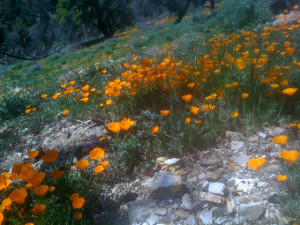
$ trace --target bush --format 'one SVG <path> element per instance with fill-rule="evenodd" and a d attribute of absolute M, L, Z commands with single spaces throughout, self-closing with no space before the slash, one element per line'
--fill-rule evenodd
<path fill-rule="evenodd" d="M 249 26 L 267 22 L 272 16 L 271 12 L 269 8 L 269 2 L 266 0 L 243 0 L 239 1 L 233 0 L 222 0 L 222 6 L 217 16 L 217 20 L 224 25 L 224 28 L 228 30 L 234 30 L 242 28 L 246 26 Z"/>

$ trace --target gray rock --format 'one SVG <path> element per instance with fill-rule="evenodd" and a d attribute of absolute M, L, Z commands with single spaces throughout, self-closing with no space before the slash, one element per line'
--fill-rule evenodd
<path fill-rule="evenodd" d="M 240 141 L 241 139 L 239 133 L 230 131 L 226 131 L 226 137 L 228 140 L 235 141 Z"/>
<path fill-rule="evenodd" d="M 188 213 L 182 210 L 177 210 L 174 214 L 182 219 L 186 219 L 189 215 Z"/>
<path fill-rule="evenodd" d="M 224 204 L 225 202 L 225 198 L 222 197 L 217 195 L 205 192 L 201 192 L 195 191 L 194 190 L 193 195 L 199 198 L 199 200 L 211 202 L 211 203 Z"/>
<path fill-rule="evenodd" d="M 140 200 L 138 201 L 130 202 L 126 205 L 128 205 L 128 213 L 129 219 L 131 223 L 132 224 L 136 223 L 143 222 L 152 215 L 154 210 L 155 210 L 156 203 L 155 200 Z"/>
<path fill-rule="evenodd" d="M 202 211 L 198 214 L 198 216 L 202 223 L 206 225 L 207 224 L 212 224 L 213 222 L 213 214 L 211 210 L 210 211 L 206 210 Z"/>
<path fill-rule="evenodd" d="M 195 225 L 196 223 L 196 222 L 195 218 L 191 215 L 190 214 L 186 221 L 187 225 Z"/>
<path fill-rule="evenodd" d="M 217 182 L 213 182 L 215 183 L 209 183 L 208 191 L 211 193 L 219 195 L 224 195 L 224 192 L 226 188 L 225 184 Z"/>
<path fill-rule="evenodd" d="M 184 194 L 184 196 L 182 198 L 182 202 L 181 206 L 182 208 L 186 208 L 186 209 L 190 210 L 192 209 L 192 205 L 190 195 L 188 194 Z"/>
<path fill-rule="evenodd" d="M 157 208 L 159 209 L 155 209 L 154 213 L 157 215 L 163 216 L 167 214 L 167 212 L 166 208 Z"/>
<path fill-rule="evenodd" d="M 243 149 L 244 143 L 243 141 L 231 141 L 231 150 L 233 151 L 237 151 L 241 149 L 242 147 Z"/>
<path fill-rule="evenodd" d="M 181 192 L 182 188 L 182 180 L 180 176 L 164 171 L 160 171 L 154 175 L 154 177 L 145 180 L 142 184 L 143 188 L 147 190 L 151 195 L 152 197 L 157 198 L 166 198 L 173 195 Z"/>
<path fill-rule="evenodd" d="M 225 172 L 225 169 L 224 168 L 220 168 L 218 169 L 214 172 L 213 172 L 212 176 L 207 178 L 209 181 L 216 181 L 220 179 Z"/>
<path fill-rule="evenodd" d="M 249 219 L 256 220 L 260 218 L 264 213 L 266 209 L 265 208 L 262 204 L 263 203 L 255 203 L 253 204 L 248 204 L 250 205 L 245 204 L 241 204 L 238 208 L 238 214 L 241 216 L 247 217 Z"/>
<path fill-rule="evenodd" d="M 221 166 L 223 165 L 223 161 L 220 159 L 214 158 L 210 158 L 212 159 L 204 159 L 200 161 L 200 163 L 201 165 L 206 167 L 211 166 Z"/>
<path fill-rule="evenodd" d="M 249 158 L 247 154 L 243 153 L 240 155 L 235 159 L 234 160 L 235 163 L 243 167 L 246 166 L 250 158 Z"/>

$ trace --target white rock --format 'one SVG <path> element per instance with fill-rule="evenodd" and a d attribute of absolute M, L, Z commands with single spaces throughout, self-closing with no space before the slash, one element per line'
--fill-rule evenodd
<path fill-rule="evenodd" d="M 208 191 L 211 193 L 220 195 L 224 195 L 225 188 L 226 188 L 225 184 L 217 182 L 212 182 L 214 183 L 209 183 Z"/>
<path fill-rule="evenodd" d="M 191 215 L 190 214 L 186 221 L 187 225 L 195 225 L 196 223 L 196 222 L 195 218 Z"/>
<path fill-rule="evenodd" d="M 215 221 L 215 223 L 220 224 L 224 224 L 225 221 L 227 221 L 227 218 L 225 217 L 218 217 Z"/>
<path fill-rule="evenodd" d="M 156 215 L 152 214 L 151 215 L 146 221 L 149 225 L 153 225 L 156 224 L 159 219 L 160 218 Z"/>
<path fill-rule="evenodd" d="M 204 179 L 206 177 L 205 173 L 201 173 L 198 177 L 200 180 Z"/>
<path fill-rule="evenodd" d="M 258 202 L 259 203 L 249 204 L 250 205 L 245 204 L 241 204 L 238 208 L 238 213 L 240 216 L 244 216 L 248 218 L 249 219 L 256 220 L 260 218 L 263 213 L 264 215 L 265 209 L 265 208 L 262 204 Z"/>
<path fill-rule="evenodd" d="M 226 203 L 227 211 L 229 214 L 233 213 L 235 210 L 236 204 L 233 198 L 229 198 L 231 199 L 227 199 Z"/>
<path fill-rule="evenodd" d="M 214 223 L 213 222 L 213 214 L 211 210 L 210 211 L 204 210 L 205 211 L 201 211 L 199 215 L 199 219 L 200 219 L 202 223 L 206 225 Z"/>
<path fill-rule="evenodd" d="M 267 135 L 265 133 L 259 132 L 258 131 L 258 136 L 264 138 L 265 139 Z"/>
<path fill-rule="evenodd" d="M 181 160 L 177 158 L 173 158 L 165 160 L 164 164 L 166 165 L 170 165 L 175 164 Z"/>
<path fill-rule="evenodd" d="M 243 167 L 246 166 L 249 160 L 249 158 L 247 154 L 243 153 L 235 159 L 234 162 L 239 165 Z"/>
<path fill-rule="evenodd" d="M 257 185 L 259 187 L 264 187 L 268 185 L 266 182 L 258 182 Z"/>
<path fill-rule="evenodd" d="M 244 142 L 242 141 L 231 141 L 231 150 L 233 151 L 237 151 L 241 149 L 244 145 Z"/>
<path fill-rule="evenodd" d="M 208 181 L 205 181 L 202 186 L 203 189 L 208 188 L 206 187 L 210 184 L 209 183 Z"/>
<path fill-rule="evenodd" d="M 184 194 L 182 198 L 182 202 L 181 207 L 185 208 L 189 210 L 193 209 L 192 208 L 191 199 L 189 194 Z"/>
<path fill-rule="evenodd" d="M 252 179 L 242 179 L 234 178 L 231 180 L 234 180 L 236 188 L 237 188 L 237 191 L 247 193 L 251 191 L 257 182 L 256 180 Z"/>

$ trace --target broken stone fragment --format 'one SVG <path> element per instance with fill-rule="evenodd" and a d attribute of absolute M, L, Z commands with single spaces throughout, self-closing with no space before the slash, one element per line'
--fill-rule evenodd
<path fill-rule="evenodd" d="M 247 217 L 249 219 L 256 220 L 260 218 L 264 213 L 266 209 L 265 208 L 262 204 L 263 203 L 255 203 L 253 204 L 248 204 L 250 205 L 245 204 L 241 204 L 238 208 L 238 214 L 241 216 Z"/>
<path fill-rule="evenodd" d="M 154 198 L 161 198 L 163 199 L 182 192 L 182 181 L 181 177 L 175 174 L 173 174 L 169 172 L 163 171 L 161 171 L 157 173 L 151 178 L 147 179 L 142 183 L 142 187 Z"/>

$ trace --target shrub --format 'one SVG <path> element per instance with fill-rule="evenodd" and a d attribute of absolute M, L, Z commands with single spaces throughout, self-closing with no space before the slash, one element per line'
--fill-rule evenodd
<path fill-rule="evenodd" d="M 242 0 L 238 1 L 234 0 L 222 0 L 222 6 L 219 12 L 218 11 L 217 19 L 219 23 L 223 24 L 225 29 L 230 30 L 236 30 L 248 26 L 255 25 L 259 23 L 263 23 L 269 20 L 272 16 L 272 15 L 269 9 L 269 2 L 266 0 Z"/>

